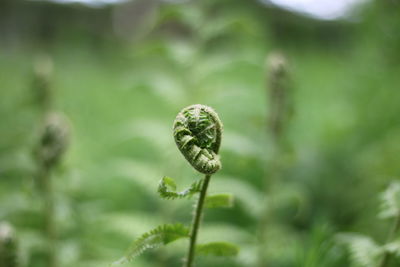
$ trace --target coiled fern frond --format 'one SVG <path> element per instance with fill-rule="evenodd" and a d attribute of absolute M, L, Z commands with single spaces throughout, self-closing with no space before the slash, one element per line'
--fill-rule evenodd
<path fill-rule="evenodd" d="M 196 104 L 185 108 L 178 114 L 174 122 L 173 133 L 175 141 L 179 149 L 184 156 L 195 169 L 205 175 L 205 177 L 192 183 L 190 187 L 180 192 L 177 190 L 177 186 L 174 180 L 168 176 L 163 177 L 158 186 L 158 192 L 162 198 L 169 199 L 177 199 L 191 196 L 197 193 L 199 194 L 197 202 L 194 207 L 193 220 L 189 229 L 180 224 L 170 225 L 163 225 L 143 235 L 133 243 L 125 256 L 113 264 L 121 264 L 131 260 L 146 250 L 170 243 L 181 238 L 189 238 L 188 254 L 183 263 L 185 267 L 193 267 L 196 250 L 200 254 L 211 254 L 217 256 L 233 256 L 238 253 L 238 249 L 235 245 L 225 242 L 213 242 L 196 246 L 197 234 L 199 229 L 204 207 L 211 208 L 228 207 L 232 207 L 233 203 L 233 196 L 229 194 L 218 194 L 207 196 L 207 189 L 212 175 L 221 168 L 221 162 L 218 154 L 221 142 L 222 130 L 222 124 L 218 117 L 217 113 L 211 108 L 207 106 Z"/>
<path fill-rule="evenodd" d="M 66 150 L 69 144 L 70 134 L 70 127 L 69 123 L 67 119 L 64 115 L 58 113 L 52 112 L 46 116 L 41 135 L 40 143 L 36 150 L 36 154 L 38 159 L 43 165 L 48 166 L 52 166 L 56 164 L 60 159 Z"/>
<path fill-rule="evenodd" d="M 269 102 L 270 107 L 269 110 L 269 119 L 268 124 L 273 138 L 277 140 L 281 138 L 284 133 L 284 131 L 293 112 L 293 106 L 291 92 L 292 88 L 290 78 L 289 67 L 286 59 L 284 55 L 278 52 L 273 52 L 267 57 L 268 71 L 268 88 L 270 101 Z"/>
<path fill-rule="evenodd" d="M 220 146 L 223 126 L 216 113 L 212 108 L 201 104 L 196 104 L 184 108 L 177 116 L 174 123 L 174 135 L 175 141 L 180 151 L 191 165 L 198 171 L 204 174 L 212 174 L 218 171 L 221 167 L 221 163 L 218 154 Z"/>

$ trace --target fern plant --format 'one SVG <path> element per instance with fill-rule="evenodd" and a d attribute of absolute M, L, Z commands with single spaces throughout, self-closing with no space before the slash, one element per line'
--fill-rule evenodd
<path fill-rule="evenodd" d="M 276 188 L 278 183 L 278 179 L 282 175 L 284 162 L 284 153 L 286 148 L 285 139 L 287 135 L 287 129 L 293 110 L 291 98 L 291 86 L 289 69 L 289 65 L 285 56 L 279 52 L 272 52 L 267 57 L 267 77 L 268 75 L 267 91 L 269 99 L 268 119 L 267 123 L 268 129 L 268 135 L 270 139 L 270 144 L 272 148 L 271 154 L 271 158 L 268 163 L 269 169 L 264 182 L 264 193 L 266 197 L 259 223 L 259 237 L 258 266 L 263 267 L 269 265 L 266 255 L 271 251 L 269 239 L 273 222 L 272 220 L 275 207 L 274 199 L 276 198 Z"/>
<path fill-rule="evenodd" d="M 339 242 L 344 243 L 348 247 L 353 265 L 363 267 L 385 267 L 389 266 L 392 256 L 400 257 L 400 240 L 398 236 L 400 228 L 400 181 L 396 181 L 391 183 L 387 189 L 381 194 L 381 210 L 378 216 L 382 219 L 390 219 L 393 221 L 393 225 L 389 232 L 386 243 L 380 244 L 374 241 L 371 237 L 359 234 L 340 234 L 338 237 Z"/>
<path fill-rule="evenodd" d="M 282 141 L 281 139 L 284 137 L 287 126 L 293 111 L 293 106 L 291 93 L 291 85 L 289 72 L 289 68 L 286 57 L 282 54 L 278 52 L 274 52 L 267 56 L 268 74 L 268 85 L 269 103 L 270 107 L 269 108 L 268 125 L 271 136 L 275 145 L 279 145 Z"/>
<path fill-rule="evenodd" d="M 41 134 L 39 142 L 35 150 L 35 154 L 38 167 L 38 176 L 37 183 L 43 202 L 43 212 L 45 223 L 44 230 L 48 243 L 48 252 L 47 259 L 49 267 L 57 267 L 57 247 L 56 243 L 57 237 L 57 232 L 55 222 L 55 203 L 54 196 L 55 192 L 52 180 L 51 173 L 61 159 L 69 144 L 70 127 L 68 121 L 63 115 L 53 112 L 47 114 L 41 130 Z"/>
<path fill-rule="evenodd" d="M 189 228 L 179 223 L 175 224 L 164 224 L 144 234 L 132 243 L 125 256 L 112 264 L 121 264 L 132 260 L 146 250 L 169 244 L 179 239 L 185 238 L 189 239 L 189 243 L 187 255 L 184 261 L 184 267 L 193 267 L 196 252 L 199 254 L 222 256 L 235 256 L 238 252 L 238 247 L 232 244 L 225 242 L 215 242 L 197 245 L 197 238 L 204 207 L 210 208 L 223 207 L 231 207 L 233 203 L 233 197 L 229 194 L 219 194 L 207 196 L 207 191 L 212 175 L 221 169 L 221 163 L 219 155 L 219 151 L 222 135 L 222 124 L 216 112 L 211 108 L 205 105 L 195 104 L 187 107 L 177 114 L 173 127 L 173 133 L 176 144 L 183 155 L 195 170 L 205 175 L 205 177 L 192 183 L 188 188 L 180 192 L 176 192 L 177 186 L 175 182 L 172 178 L 166 176 L 161 179 L 158 188 L 158 192 L 161 198 L 172 200 L 175 199 L 188 198 L 194 195 L 198 195 L 198 199 L 194 209 L 192 224 Z"/>

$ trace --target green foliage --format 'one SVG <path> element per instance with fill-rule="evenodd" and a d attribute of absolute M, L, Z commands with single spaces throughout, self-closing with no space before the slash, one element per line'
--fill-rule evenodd
<path fill-rule="evenodd" d="M 239 252 L 239 248 L 235 245 L 231 243 L 225 242 L 212 242 L 210 243 L 204 244 L 200 244 L 196 246 L 196 252 L 203 255 L 224 256 L 236 256 Z"/>
<path fill-rule="evenodd" d="M 250 215 L 254 218 L 258 218 L 262 211 L 262 206 L 261 204 L 264 196 L 262 192 L 242 179 L 235 177 L 221 177 L 221 176 L 213 181 L 213 186 L 215 190 L 232 192 L 235 197 L 235 201 L 237 202 L 237 206 L 242 206 L 246 215 Z"/>
<path fill-rule="evenodd" d="M 223 120 L 225 130 L 221 153 L 223 167 L 210 185 L 213 192 L 232 192 L 236 198 L 233 209 L 207 210 L 199 241 L 225 240 L 240 245 L 242 253 L 234 258 L 201 257 L 196 265 L 227 267 L 257 266 L 256 227 L 263 211 L 261 203 L 269 205 L 271 198 L 261 190 L 271 166 L 265 162 L 271 155 L 271 144 L 266 141 L 266 124 L 273 106 L 265 89 L 270 80 L 265 71 L 265 58 L 272 50 L 284 52 L 291 66 L 296 113 L 286 131 L 293 149 L 291 156 L 281 159 L 284 169 L 274 190 L 276 216 L 266 240 L 272 240 L 270 253 L 266 255 L 269 266 L 330 267 L 351 266 L 341 247 L 326 247 L 335 231 L 353 231 L 366 234 L 378 242 L 384 241 L 390 222 L 376 221 L 375 200 L 378 188 L 399 174 L 400 128 L 400 90 L 395 90 L 400 81 L 399 54 L 399 16 L 395 1 L 370 1 L 354 20 L 326 21 L 305 18 L 275 8 L 265 7 L 258 1 L 183 1 L 154 5 L 155 1 L 127 1 L 122 5 L 99 6 L 93 9 L 82 5 L 60 5 L 50 1 L 22 1 L 0 0 L 0 28 L 1 34 L 0 55 L 0 220 L 10 221 L 18 232 L 21 266 L 42 267 L 47 247 L 42 232 L 44 221 L 41 202 L 34 189 L 35 164 L 32 155 L 42 114 L 38 112 L 38 105 L 45 105 L 47 93 L 33 92 L 30 66 L 37 50 L 46 51 L 54 63 L 54 75 L 50 76 L 55 109 L 67 114 L 73 127 L 73 139 L 64 159 L 54 172 L 54 186 L 57 190 L 55 206 L 60 266 L 71 267 L 103 266 L 120 257 L 130 239 L 164 222 L 179 221 L 188 223 L 191 204 L 186 201 L 162 201 L 154 191 L 164 173 L 175 178 L 179 188 L 200 179 L 181 158 L 171 138 L 171 120 L 182 107 L 190 103 L 204 103 L 215 108 Z M 132 265 L 138 267 L 180 266 L 186 242 L 176 242 L 166 250 L 156 250 L 152 256 L 136 258 Z M 314 241 L 317 224 L 325 221 L 333 233 Z M 137 35 L 136 25 L 151 21 L 148 34 Z M 385 251 L 396 251 L 395 239 L 384 245 Z M 390 267 L 398 266 L 393 257 Z M 30 25 L 30 32 L 20 25 Z M 335 261 L 325 261 L 334 254 Z M 304 257 L 296 257 L 300 249 Z"/>
<path fill-rule="evenodd" d="M 381 210 L 379 216 L 381 218 L 385 219 L 394 218 L 400 214 L 400 181 L 396 181 L 391 183 L 388 187 L 381 195 Z"/>
<path fill-rule="evenodd" d="M 0 266 L 5 267 L 15 267 L 19 266 L 17 256 L 18 252 L 16 236 L 15 237 L 14 229 L 9 224 L 4 222 L 0 222 Z"/>
<path fill-rule="evenodd" d="M 140 255 L 148 249 L 152 249 L 157 248 L 163 245 L 166 245 L 179 239 L 189 237 L 189 229 L 181 224 L 166 224 L 158 227 L 142 235 L 142 236 L 132 243 L 125 256 L 112 264 L 115 265 L 122 264 L 132 260 L 136 257 Z"/>
<path fill-rule="evenodd" d="M 337 246 L 335 250 L 335 244 L 333 236 L 333 230 L 329 228 L 328 223 L 322 223 L 324 224 L 315 225 L 311 233 L 311 237 L 309 236 L 305 239 L 301 240 L 301 242 L 295 242 L 297 247 L 297 260 L 295 266 L 300 267 L 318 267 L 323 266 L 325 267 L 336 266 L 339 264 L 338 259 L 340 259 L 340 253 L 337 252 Z"/>
<path fill-rule="evenodd" d="M 205 200 L 205 206 L 208 208 L 232 208 L 234 204 L 234 198 L 232 194 L 214 194 L 212 195 L 208 195 Z"/>
<path fill-rule="evenodd" d="M 385 244 L 381 245 L 377 244 L 373 239 L 367 236 L 355 234 L 343 234 L 338 236 L 339 241 L 340 241 L 347 245 L 350 252 L 351 258 L 355 266 L 366 267 L 376 267 L 374 266 L 386 267 L 388 263 L 390 256 L 400 256 L 400 243 L 396 237 L 400 229 L 400 208 L 399 204 L 400 190 L 400 183 L 396 181 L 391 183 L 385 191 L 381 195 L 381 211 L 378 217 L 385 218 L 392 218 L 393 222 L 393 226 L 390 230 L 388 239 Z"/>
<path fill-rule="evenodd" d="M 177 187 L 175 181 L 171 178 L 166 176 L 164 177 L 163 177 L 159 184 L 158 188 L 158 192 L 161 197 L 167 199 L 173 199 L 189 197 L 196 193 L 200 192 L 202 184 L 202 180 L 196 181 L 192 183 L 190 187 L 180 192 L 176 192 Z"/>
<path fill-rule="evenodd" d="M 338 237 L 339 241 L 344 243 L 348 248 L 354 266 L 361 267 L 377 267 L 383 253 L 383 250 L 380 245 L 376 244 L 372 239 L 366 236 L 354 234 L 343 234 Z"/>
<path fill-rule="evenodd" d="M 400 257 L 400 242 L 399 237 L 398 239 L 383 246 L 383 250 L 387 252 L 388 253 L 395 255 L 396 257 Z"/>

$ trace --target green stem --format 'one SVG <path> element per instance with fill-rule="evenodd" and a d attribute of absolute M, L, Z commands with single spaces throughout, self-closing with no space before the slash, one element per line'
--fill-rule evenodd
<path fill-rule="evenodd" d="M 195 213 L 193 219 L 190 236 L 190 243 L 186 261 L 185 260 L 184 266 L 187 267 L 192 267 L 195 255 L 195 248 L 198 230 L 199 230 L 202 213 L 203 208 L 207 190 L 211 175 L 206 175 L 205 177 L 197 204 L 195 207 Z"/>
<path fill-rule="evenodd" d="M 388 236 L 387 243 L 391 242 L 395 237 L 400 228 L 400 213 L 398 213 L 396 218 L 393 224 L 393 226 Z M 380 267 L 385 267 L 388 265 L 390 258 L 391 253 L 385 252 L 383 256 L 382 260 L 379 266 Z"/>
<path fill-rule="evenodd" d="M 263 189 L 264 197 L 264 201 L 259 223 L 258 228 L 258 263 L 257 267 L 263 267 L 268 265 L 266 261 L 266 254 L 268 250 L 269 243 L 267 243 L 268 239 L 268 232 L 273 222 L 274 213 L 275 209 L 275 198 L 274 194 L 276 186 L 276 181 L 280 174 L 280 171 L 278 167 L 278 161 L 271 161 L 270 164 L 270 172 L 267 173 L 264 182 L 264 191 Z M 274 152 L 277 156 L 275 158 L 279 159 L 278 153 Z"/>
<path fill-rule="evenodd" d="M 48 253 L 47 255 L 48 267 L 57 267 L 56 256 L 56 232 L 54 218 L 54 202 L 53 187 L 51 179 L 50 171 L 50 167 L 46 166 L 42 166 L 41 175 L 41 185 L 43 197 L 44 205 L 44 209 L 43 211 L 45 219 L 45 234 L 47 239 Z"/>

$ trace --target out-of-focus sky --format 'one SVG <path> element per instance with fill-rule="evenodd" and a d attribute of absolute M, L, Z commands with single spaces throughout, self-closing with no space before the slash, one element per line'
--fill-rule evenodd
<path fill-rule="evenodd" d="M 354 7 L 361 3 L 365 2 L 365 0 L 261 0 L 264 2 L 271 2 L 286 9 L 292 10 L 298 12 L 304 13 L 317 18 L 322 19 L 335 19 L 340 18 L 347 15 Z"/>
<path fill-rule="evenodd" d="M 332 20 L 341 18 L 347 16 L 351 12 L 353 8 L 361 3 L 368 1 L 366 0 L 259 0 L 266 4 L 273 4 L 292 11 L 302 13 L 310 16 L 316 18 L 326 20 Z M 93 6 L 97 6 L 107 4 L 111 4 L 129 1 L 127 0 L 49 0 L 52 1 L 62 3 L 82 3 Z M 168 0 L 168 2 L 185 2 L 185 0 Z"/>

